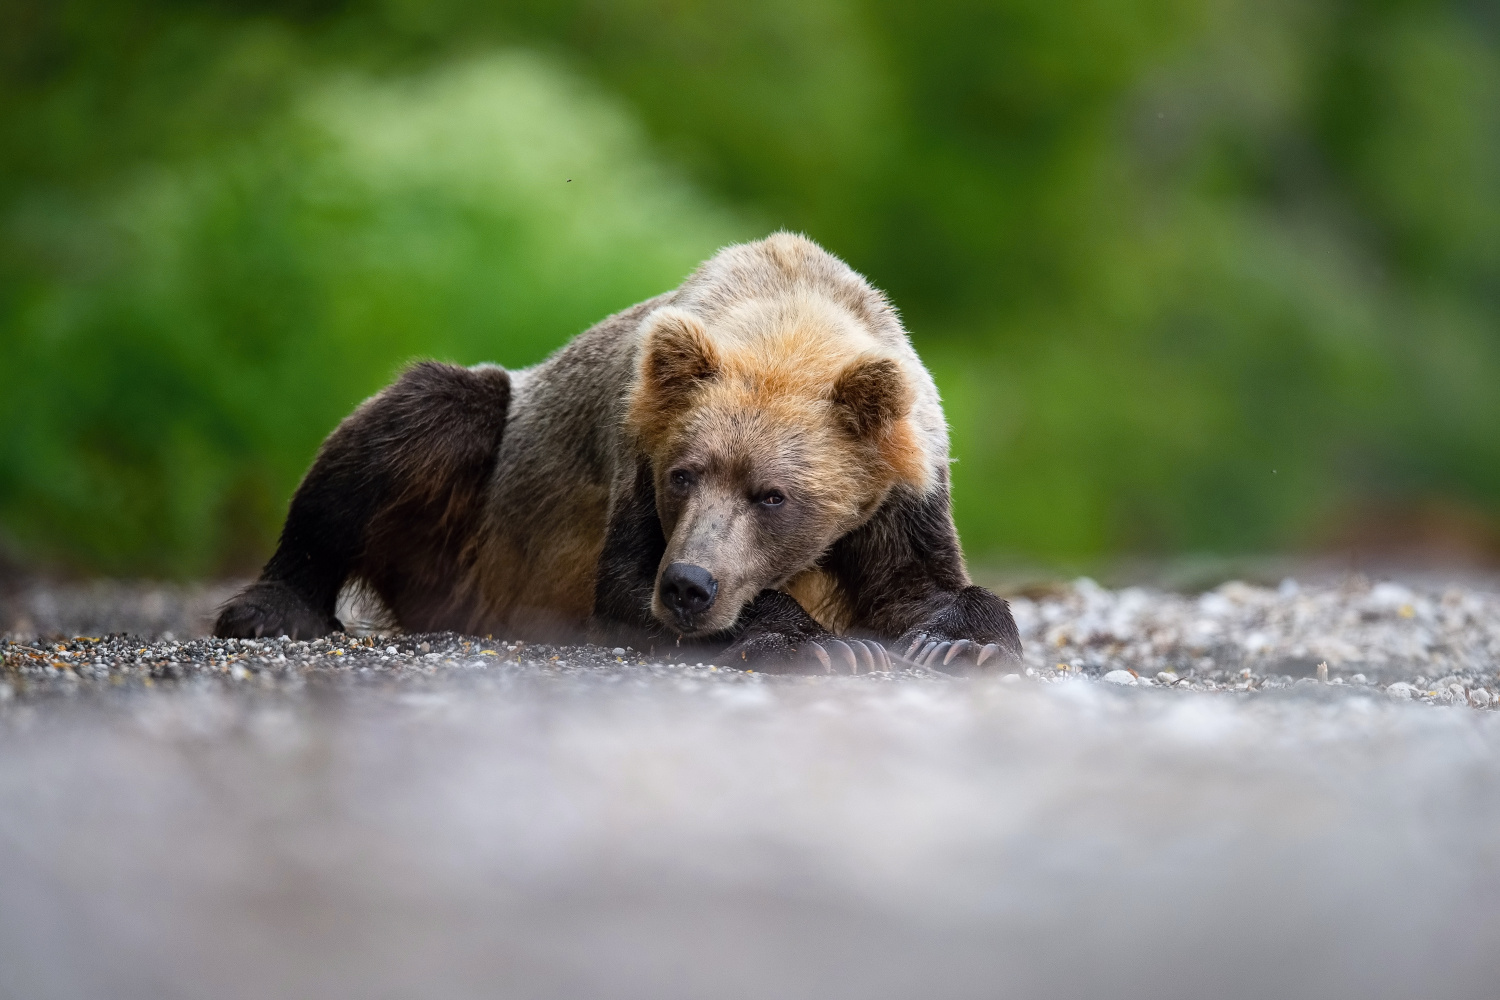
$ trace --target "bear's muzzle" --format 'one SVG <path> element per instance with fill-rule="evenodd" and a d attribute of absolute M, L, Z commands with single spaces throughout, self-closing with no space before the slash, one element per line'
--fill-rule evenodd
<path fill-rule="evenodd" d="M 718 589 L 717 582 L 709 571 L 700 566 L 678 562 L 669 565 L 662 574 L 659 589 L 660 602 L 672 613 L 684 631 L 692 631 L 699 619 L 712 608 Z"/>

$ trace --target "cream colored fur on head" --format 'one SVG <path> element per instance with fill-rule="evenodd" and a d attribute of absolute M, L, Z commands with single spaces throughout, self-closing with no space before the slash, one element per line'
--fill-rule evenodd
<path fill-rule="evenodd" d="M 937 484 L 937 471 L 947 459 L 946 429 L 934 386 L 885 298 L 843 263 L 803 237 L 779 234 L 758 243 L 727 248 L 699 269 L 668 305 L 654 311 L 642 322 L 636 380 L 632 387 L 628 423 L 647 453 L 661 460 L 690 425 L 701 427 L 706 416 L 757 413 L 818 443 L 809 453 L 821 478 L 864 506 L 901 482 L 925 494 Z"/>

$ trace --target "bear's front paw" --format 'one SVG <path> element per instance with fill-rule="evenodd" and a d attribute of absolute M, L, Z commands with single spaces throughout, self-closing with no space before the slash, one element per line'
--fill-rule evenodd
<path fill-rule="evenodd" d="M 984 667 L 988 663 L 996 664 L 1010 662 L 1017 658 L 998 643 L 981 643 L 968 639 L 948 639 L 922 631 L 917 631 L 902 638 L 909 640 L 904 647 L 903 657 L 926 669 L 953 670 Z"/>
<path fill-rule="evenodd" d="M 757 632 L 743 637 L 723 652 L 722 661 L 728 665 L 780 672 L 819 672 L 831 674 L 857 674 L 892 670 L 892 662 L 884 647 L 875 641 L 837 637 L 828 632 L 816 639 L 773 632 Z"/>
<path fill-rule="evenodd" d="M 802 659 L 800 647 L 806 644 L 797 642 L 797 637 L 773 631 L 749 631 L 726 649 L 718 659 L 725 665 L 748 669 L 752 668 L 777 672 L 794 670 Z"/>
<path fill-rule="evenodd" d="M 883 647 L 874 641 L 838 638 L 817 622 L 790 596 L 782 592 L 768 590 L 763 592 L 745 609 L 740 621 L 740 637 L 721 654 L 720 662 L 730 666 L 789 672 L 804 671 L 857 674 L 891 669 L 891 660 Z"/>
<path fill-rule="evenodd" d="M 968 586 L 957 592 L 950 603 L 938 613 L 903 635 L 896 646 L 905 658 L 927 669 L 954 671 L 1019 663 L 1022 653 L 1019 635 L 1008 605 L 989 591 L 977 586 Z"/>
<path fill-rule="evenodd" d="M 223 606 L 214 627 L 214 634 L 219 637 L 248 638 L 273 637 L 285 635 L 293 639 L 312 639 L 343 629 L 342 624 L 334 616 L 320 614 L 310 607 L 305 600 L 286 584 L 274 581 L 260 581 L 252 585 Z"/>

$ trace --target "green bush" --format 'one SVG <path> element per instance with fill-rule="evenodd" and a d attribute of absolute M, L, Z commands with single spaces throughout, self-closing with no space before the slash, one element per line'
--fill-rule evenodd
<path fill-rule="evenodd" d="M 82 218 L 47 215 L 45 206 L 30 206 L 32 238 L 85 241 L 68 272 L 38 283 L 10 319 L 3 357 L 8 382 L 0 489 L 7 528 L 28 549 L 112 572 L 195 573 L 250 566 L 269 550 L 287 499 L 323 436 L 360 400 L 388 381 L 403 361 L 420 356 L 523 367 L 608 313 L 676 284 L 699 260 L 745 229 L 650 160 L 628 115 L 549 59 L 513 52 L 386 83 L 351 74 L 313 87 L 276 126 L 186 165 L 150 172 Z"/>
<path fill-rule="evenodd" d="M 943 391 L 955 435 L 955 510 L 973 557 L 1082 565 L 1127 554 L 1240 553 L 1318 547 L 1370 512 L 1448 511 L 1500 539 L 1500 36 L 1485 6 L 1454 0 L 1132 0 L 1113 4 L 999 0 L 546 1 L 246 0 L 204 6 L 165 0 L 18 0 L 0 15 L 0 351 L 0 532 L 22 556 L 112 572 L 195 573 L 250 566 L 267 553 L 286 499 L 319 440 L 351 406 L 415 354 L 526 364 L 611 310 L 669 287 L 721 242 L 784 227 L 809 233 L 892 293 Z"/>

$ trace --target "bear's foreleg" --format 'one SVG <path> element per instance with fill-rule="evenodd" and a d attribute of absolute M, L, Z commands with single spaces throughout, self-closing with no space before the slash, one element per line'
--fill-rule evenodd
<path fill-rule="evenodd" d="M 837 542 L 822 562 L 823 568 L 833 574 L 852 609 L 854 629 L 895 640 L 892 651 L 925 667 L 944 669 L 993 666 L 1018 662 L 1022 654 L 1019 634 L 1007 603 L 986 589 L 971 584 L 965 573 L 946 482 L 926 496 L 898 487 L 864 526 Z"/>
<path fill-rule="evenodd" d="M 959 591 L 945 608 L 902 634 L 894 647 L 901 655 L 919 665 L 934 669 L 951 669 L 958 667 L 1012 664 L 1020 660 L 1022 651 L 1018 631 L 1007 603 L 983 587 L 971 585 Z"/>
<path fill-rule="evenodd" d="M 589 621 L 590 637 L 599 642 L 621 642 L 646 651 L 671 640 L 666 630 L 650 612 L 658 567 L 666 548 L 666 538 L 658 515 L 650 461 L 641 457 L 632 478 L 615 490 L 597 569 L 593 611 Z"/>
<path fill-rule="evenodd" d="M 820 624 L 790 595 L 780 591 L 764 590 L 742 612 L 735 630 L 737 639 L 715 660 L 723 664 L 771 671 L 821 668 L 825 673 L 854 674 L 892 670 L 892 661 L 882 645 L 874 640 L 837 636 Z"/>
<path fill-rule="evenodd" d="M 214 634 L 227 637 L 288 636 L 307 639 L 342 629 L 334 608 L 341 587 L 353 576 L 369 583 L 409 631 L 458 626 L 472 609 L 457 608 L 453 591 L 473 553 L 487 482 L 492 473 L 510 402 L 509 374 L 497 367 L 466 368 L 424 361 L 408 368 L 396 382 L 360 406 L 329 436 L 293 497 L 277 548 L 257 581 L 222 607 Z"/>

